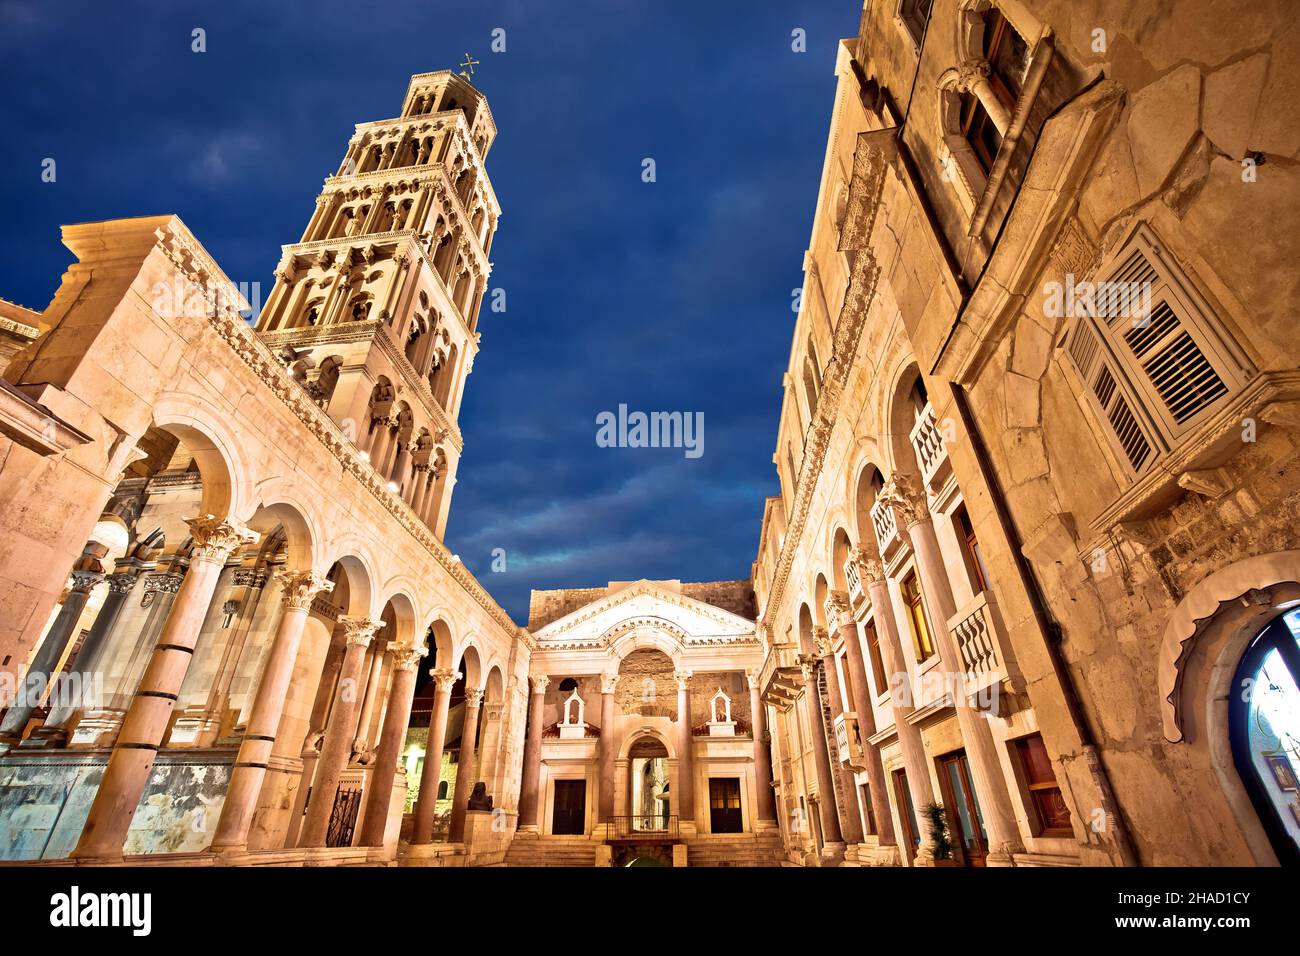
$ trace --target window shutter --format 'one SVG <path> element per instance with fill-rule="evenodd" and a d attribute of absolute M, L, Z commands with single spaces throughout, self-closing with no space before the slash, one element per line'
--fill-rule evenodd
<path fill-rule="evenodd" d="M 1128 399 L 1119 386 L 1106 360 L 1102 357 L 1096 333 L 1091 323 L 1082 318 L 1077 324 L 1068 349 L 1076 368 L 1084 382 L 1089 386 L 1103 415 L 1110 425 L 1114 436 L 1125 457 L 1135 472 L 1140 472 L 1151 455 L 1152 446 L 1133 414 Z"/>

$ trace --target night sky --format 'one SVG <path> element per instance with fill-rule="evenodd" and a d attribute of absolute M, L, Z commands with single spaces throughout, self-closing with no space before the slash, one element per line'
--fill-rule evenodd
<path fill-rule="evenodd" d="M 0 227 L 0 297 L 44 309 L 72 257 L 59 241 L 60 224 L 177 212 L 235 282 L 258 282 L 267 296 L 281 245 L 299 238 L 324 177 L 336 169 L 355 123 L 396 116 L 410 74 L 455 67 L 469 50 L 481 62 L 473 81 L 487 97 L 500 132 L 487 168 L 503 208 L 488 289 L 505 289 L 507 311 L 482 313 L 482 348 L 468 382 L 460 420 L 465 442 L 446 540 L 516 620 L 526 619 L 529 588 L 586 587 L 645 577 L 699 581 L 748 577 L 765 498 L 779 491 L 772 456 L 792 326 L 791 291 L 800 284 L 832 104 L 836 40 L 856 33 L 860 4 L 852 0 L 665 0 L 412 2 L 16 3 L 0 0 L 0 115 L 7 135 L 0 157 L 6 214 Z M 623 403 L 631 410 L 704 413 L 704 454 L 688 459 L 682 449 L 598 448 L 596 416 Z M 207 53 L 191 52 L 191 30 L 205 29 Z M 491 52 L 491 31 L 505 29 L 506 52 Z M 807 53 L 791 51 L 795 28 L 806 30 Z M 643 159 L 654 158 L 657 182 L 642 182 Z M 55 183 L 41 182 L 46 157 L 57 161 Z M 506 571 L 492 571 L 493 549 L 504 549 Z"/>

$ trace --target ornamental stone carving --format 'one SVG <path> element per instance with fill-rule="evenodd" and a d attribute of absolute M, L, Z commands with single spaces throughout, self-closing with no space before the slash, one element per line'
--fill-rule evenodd
<path fill-rule="evenodd" d="M 839 592 L 833 592 L 827 597 L 825 608 L 828 626 L 832 630 L 837 631 L 851 624 L 853 619 L 847 597 Z"/>
<path fill-rule="evenodd" d="M 349 616 L 339 617 L 339 623 L 344 627 L 347 646 L 369 647 L 375 633 L 383 626 L 383 622 L 363 617 Z"/>
<path fill-rule="evenodd" d="M 826 628 L 815 625 L 812 629 L 812 641 L 818 656 L 824 658 L 833 655 L 833 645 Z"/>
<path fill-rule="evenodd" d="M 285 609 L 309 610 L 313 600 L 318 593 L 330 593 L 335 585 L 325 575 L 315 571 L 282 570 L 275 571 L 274 578 L 283 587 L 282 602 Z"/>
<path fill-rule="evenodd" d="M 895 473 L 884 485 L 877 495 L 877 500 L 882 501 L 892 508 L 899 526 L 909 528 L 930 518 L 928 506 L 924 492 L 920 490 L 914 477 L 907 474 Z"/>
<path fill-rule="evenodd" d="M 450 669 L 442 668 L 434 668 L 429 671 L 429 675 L 433 678 L 438 692 L 450 692 L 454 685 L 461 675 L 457 672 Z"/>
<path fill-rule="evenodd" d="M 238 548 L 256 541 L 258 537 L 256 533 L 231 520 L 206 513 L 194 518 L 183 519 L 190 529 L 193 546 L 191 553 L 191 561 L 202 560 L 222 563 Z"/>
<path fill-rule="evenodd" d="M 401 642 L 393 641 L 386 644 L 386 649 L 391 652 L 394 666 L 398 671 L 413 672 L 417 667 L 421 659 L 427 656 L 429 648 L 421 646 L 414 646 Z"/>
<path fill-rule="evenodd" d="M 118 572 L 108 576 L 107 581 L 109 586 L 110 592 L 120 594 L 129 593 L 136 585 L 138 578 L 137 574 L 129 572 Z"/>
<path fill-rule="evenodd" d="M 619 680 L 619 676 L 615 674 L 602 674 L 600 677 L 601 694 L 613 694 L 617 686 Z"/>
<path fill-rule="evenodd" d="M 865 586 L 872 583 L 883 581 L 885 576 L 883 564 L 875 554 L 862 548 L 852 550 L 849 560 L 856 566 L 859 579 Z"/>
<path fill-rule="evenodd" d="M 468 690 L 465 695 L 465 702 L 468 709 L 478 709 L 482 702 L 485 692 L 481 689 L 474 690 Z"/>

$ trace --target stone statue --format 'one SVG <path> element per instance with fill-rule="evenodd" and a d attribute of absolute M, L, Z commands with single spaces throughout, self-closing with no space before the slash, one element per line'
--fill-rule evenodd
<path fill-rule="evenodd" d="M 468 801 L 468 810 L 491 811 L 493 808 L 493 798 L 486 793 L 486 784 L 481 781 L 475 783 Z"/>

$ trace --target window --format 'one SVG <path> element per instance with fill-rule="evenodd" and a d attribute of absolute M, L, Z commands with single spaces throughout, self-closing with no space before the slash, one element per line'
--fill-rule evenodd
<path fill-rule="evenodd" d="M 902 580 L 901 589 L 907 612 L 909 625 L 912 635 L 917 662 L 924 662 L 935 654 L 934 644 L 924 607 L 918 580 L 915 572 L 911 572 Z"/>
<path fill-rule="evenodd" d="M 878 633 L 873 619 L 865 622 L 863 626 L 867 645 L 873 685 L 877 696 L 883 695 L 887 689 L 887 683 L 885 677 L 885 670 L 881 653 Z"/>
<path fill-rule="evenodd" d="M 898 14 L 915 44 L 919 47 L 921 43 L 931 11 L 933 0 L 901 0 Z"/>
<path fill-rule="evenodd" d="M 1002 142 L 1002 135 L 977 97 L 972 93 L 967 92 L 960 95 L 960 134 L 970 146 L 985 176 L 989 174 Z"/>
<path fill-rule="evenodd" d="M 859 786 L 859 804 L 862 809 L 864 826 L 866 835 L 874 835 L 878 833 L 876 818 L 871 800 L 870 784 L 862 782 Z"/>
<path fill-rule="evenodd" d="M 1070 813 L 1064 801 L 1049 758 L 1040 734 L 1033 734 L 1013 741 L 1030 799 L 1032 812 L 1036 818 L 1035 830 L 1037 835 L 1047 837 L 1072 837 Z"/>
<path fill-rule="evenodd" d="M 971 579 L 972 586 L 976 594 L 988 589 L 988 576 L 981 550 L 966 508 L 963 503 L 954 514 L 954 523 Z"/>
<path fill-rule="evenodd" d="M 1076 321 L 1065 348 L 1093 407 L 1107 426 L 1113 443 L 1135 474 L 1142 474 L 1159 455 L 1172 449 L 1180 438 L 1202 420 L 1206 412 L 1242 385 L 1244 364 L 1203 301 L 1163 249 L 1152 231 L 1144 224 L 1137 227 L 1093 283 L 1078 283 L 1065 306 Z"/>
<path fill-rule="evenodd" d="M 984 18 L 983 53 L 990 66 L 989 82 L 999 99 L 1010 110 L 1014 110 L 1021 93 L 1030 58 L 1030 51 L 1025 41 L 997 8 L 991 8 Z"/>

